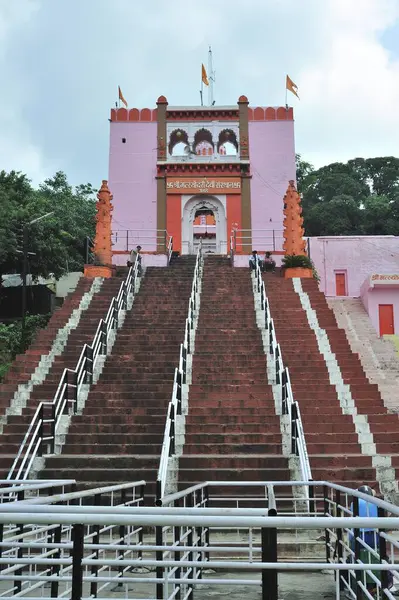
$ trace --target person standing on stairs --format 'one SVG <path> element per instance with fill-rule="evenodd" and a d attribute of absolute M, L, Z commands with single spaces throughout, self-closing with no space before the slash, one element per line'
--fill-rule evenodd
<path fill-rule="evenodd" d="M 258 254 L 256 250 L 253 250 L 252 254 L 249 260 L 249 266 L 251 270 L 255 270 L 257 264 L 259 264 L 259 265 L 262 271 L 263 265 L 263 261 L 260 259 Z"/>
<path fill-rule="evenodd" d="M 270 271 L 275 272 L 276 264 L 276 263 L 272 258 L 271 256 L 271 252 L 266 252 L 265 257 L 263 263 L 263 270 L 266 271 Z"/>
<path fill-rule="evenodd" d="M 142 262 L 141 251 L 142 247 L 139 245 L 134 249 L 132 250 L 130 255 L 130 259 L 128 262 L 128 267 L 134 266 L 136 261 L 138 261 L 138 268 L 137 272 L 139 277 L 141 277 L 142 273 Z"/>

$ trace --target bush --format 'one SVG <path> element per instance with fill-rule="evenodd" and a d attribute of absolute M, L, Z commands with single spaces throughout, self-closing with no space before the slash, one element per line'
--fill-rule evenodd
<path fill-rule="evenodd" d="M 283 268 L 308 268 L 313 269 L 313 264 L 309 257 L 305 255 L 285 255 L 282 261 Z"/>
<path fill-rule="evenodd" d="M 282 261 L 282 268 L 303 268 L 312 269 L 314 279 L 319 283 L 320 282 L 320 278 L 312 260 L 306 255 L 285 255 Z"/>
<path fill-rule="evenodd" d="M 9 324 L 0 324 L 0 381 L 2 381 L 17 354 L 24 353 L 34 339 L 39 329 L 45 327 L 51 315 L 27 315 L 25 323 L 25 331 L 24 340 L 22 337 L 22 322 L 19 320 Z"/>

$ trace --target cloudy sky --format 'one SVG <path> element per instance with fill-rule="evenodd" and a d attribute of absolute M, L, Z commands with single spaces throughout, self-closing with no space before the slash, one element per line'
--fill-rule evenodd
<path fill-rule="evenodd" d="M 171 104 L 198 104 L 201 61 L 206 63 L 208 45 L 212 44 L 217 81 L 215 92 L 217 104 L 232 104 L 244 93 L 253 105 L 279 105 L 285 102 L 285 74 L 289 74 L 299 87 L 301 100 L 291 97 L 295 110 L 297 151 L 317 166 L 358 156 L 399 155 L 399 0 L 44 0 L 0 0 L 0 169 L 25 171 L 36 184 L 58 170 L 64 170 L 73 184 L 90 181 L 96 186 L 107 176 L 108 162 L 109 109 L 115 102 L 119 84 L 131 107 L 153 107 L 158 95 L 165 94 Z"/>

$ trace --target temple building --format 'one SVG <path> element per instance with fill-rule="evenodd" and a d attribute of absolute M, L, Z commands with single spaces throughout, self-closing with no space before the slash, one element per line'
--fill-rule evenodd
<path fill-rule="evenodd" d="M 205 254 L 231 255 L 233 267 L 247 267 L 250 254 L 255 249 L 260 253 L 271 252 L 278 267 L 287 252 L 284 243 L 285 196 L 296 176 L 294 132 L 294 116 L 292 107 L 250 106 L 247 97 L 242 95 L 234 106 L 170 106 L 165 96 L 160 96 L 153 108 L 116 108 L 111 110 L 109 170 L 108 186 L 112 194 L 112 264 L 125 265 L 133 248 L 140 244 L 146 266 L 166 266 L 171 252 L 182 255 L 195 254 L 201 238 Z M 399 332 L 399 238 L 392 236 L 326 236 L 304 239 L 307 253 L 313 261 L 320 279 L 320 289 L 328 296 L 360 298 L 376 330 L 381 334 Z"/>
<path fill-rule="evenodd" d="M 267 237 L 272 250 L 282 251 L 283 200 L 288 181 L 295 178 L 294 124 L 292 107 L 250 107 L 247 97 L 241 96 L 235 106 L 179 107 L 169 106 L 166 97 L 160 96 L 157 102 L 157 108 L 131 109 L 120 108 L 111 110 L 109 181 L 114 200 L 113 227 L 114 263 L 125 263 L 128 251 L 139 243 L 145 252 L 165 252 L 168 236 L 173 236 L 173 250 L 183 254 L 194 254 L 199 235 L 204 235 L 203 241 L 207 251 L 226 255 L 232 251 L 232 231 L 237 230 L 241 232 L 235 248 L 237 252 L 250 253 L 253 245 L 264 241 L 255 237 Z"/>

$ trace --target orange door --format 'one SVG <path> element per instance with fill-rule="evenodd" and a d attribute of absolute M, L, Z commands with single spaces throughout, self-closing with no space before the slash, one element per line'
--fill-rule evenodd
<path fill-rule="evenodd" d="M 394 323 L 393 304 L 379 304 L 379 320 L 380 336 L 387 334 L 394 334 Z"/>
<path fill-rule="evenodd" d="M 345 296 L 347 295 L 346 290 L 346 277 L 345 273 L 337 273 L 335 274 L 336 286 L 336 296 Z"/>

